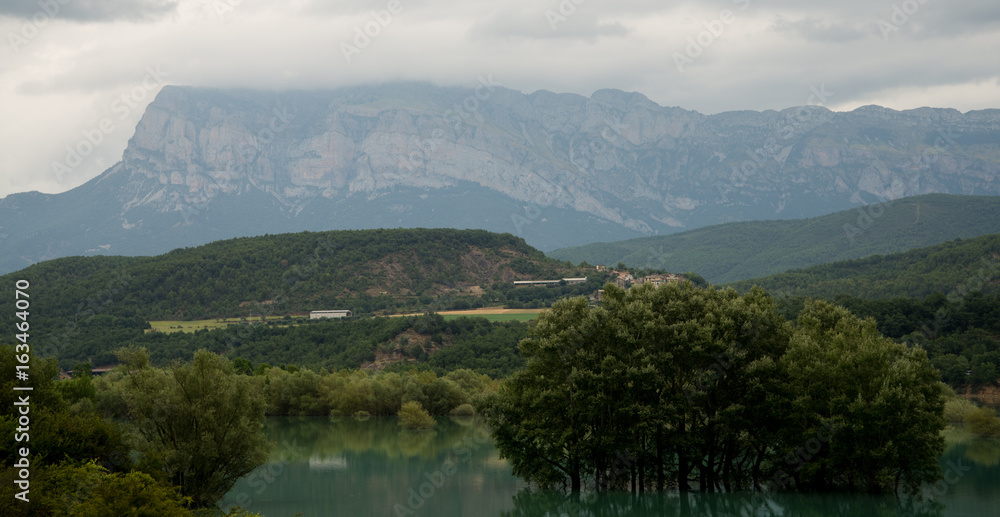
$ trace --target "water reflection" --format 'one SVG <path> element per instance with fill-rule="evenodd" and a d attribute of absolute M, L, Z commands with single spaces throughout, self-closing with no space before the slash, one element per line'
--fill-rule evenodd
<path fill-rule="evenodd" d="M 339 515 L 360 516 L 415 515 L 438 516 L 493 515 L 512 506 L 512 498 L 523 485 L 512 476 L 510 466 L 499 457 L 480 420 L 472 418 L 444 418 L 432 431 L 411 431 L 400 428 L 395 418 L 374 418 L 364 421 L 348 418 L 275 418 L 267 420 L 266 431 L 277 446 L 268 463 L 238 482 L 224 500 L 223 508 L 236 504 L 269 517 L 292 515 L 301 512 L 305 515 Z"/>
<path fill-rule="evenodd" d="M 405 515 L 442 517 L 479 516 L 617 517 L 622 516 L 879 516 L 906 515 L 915 517 L 1000 515 L 1000 442 L 975 438 L 960 429 L 946 433 L 947 451 L 941 459 L 947 480 L 924 489 L 931 502 L 901 503 L 894 497 L 837 494 L 751 493 L 725 494 L 587 494 L 576 499 L 564 493 L 532 491 L 512 475 L 509 465 L 500 458 L 480 420 L 472 417 L 441 418 L 433 431 L 406 431 L 392 418 L 372 418 L 365 422 L 347 417 L 335 419 L 321 418 L 269 418 L 266 431 L 278 446 L 268 463 L 241 480 L 224 500 L 225 506 L 238 504 L 268 517 L 292 516 L 300 512 L 306 516 L 347 515 L 352 517 Z"/>
<path fill-rule="evenodd" d="M 659 516 L 700 517 L 744 516 L 748 517 L 781 516 L 814 516 L 875 517 L 905 515 L 916 517 L 929 517 L 944 516 L 941 502 L 926 502 L 915 504 L 900 504 L 895 498 L 837 494 L 769 494 L 755 493 L 709 494 L 692 493 L 684 494 L 647 494 L 640 496 L 629 494 L 588 494 L 576 499 L 566 494 L 523 490 L 514 497 L 514 509 L 500 513 L 502 517 L 572 516 L 577 517 Z"/>

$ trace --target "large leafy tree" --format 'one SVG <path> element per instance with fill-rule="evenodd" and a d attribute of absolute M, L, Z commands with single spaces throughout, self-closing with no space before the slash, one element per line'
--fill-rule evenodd
<path fill-rule="evenodd" d="M 262 431 L 266 403 L 261 385 L 254 378 L 236 374 L 230 360 L 203 350 L 195 353 L 191 363 L 178 364 L 164 370 L 150 367 L 145 349 L 130 349 L 119 352 L 127 374 L 118 385 L 127 408 L 127 414 L 136 432 L 140 468 L 181 488 L 182 495 L 189 497 L 196 506 L 212 506 L 227 493 L 238 479 L 266 461 L 270 447 Z"/>
<path fill-rule="evenodd" d="M 914 491 L 923 483 L 933 481 L 941 475 L 938 460 L 945 444 L 939 432 L 944 428 L 943 399 L 936 372 L 931 366 L 924 351 L 893 342 L 879 333 L 873 319 L 861 320 L 845 309 L 822 301 L 807 302 L 798 320 L 798 326 L 781 364 L 788 375 L 788 416 L 781 437 L 785 458 L 777 478 L 785 484 L 812 489 L 844 489 L 874 492 L 895 491 L 904 488 Z"/>
<path fill-rule="evenodd" d="M 527 366 L 502 385 L 498 395 L 485 399 L 482 409 L 493 428 L 497 445 L 511 463 L 515 474 L 546 488 L 561 486 L 577 491 L 581 490 L 587 448 L 595 441 L 594 428 L 600 422 L 595 422 L 593 401 L 582 398 L 576 376 L 584 370 L 580 367 L 591 347 L 592 331 L 596 326 L 596 315 L 588 309 L 585 298 L 577 298 L 559 302 L 549 311 L 540 316 L 530 338 L 520 344 L 521 353 L 529 358 Z"/>
<path fill-rule="evenodd" d="M 806 489 L 842 488 L 875 491 L 897 487 L 902 483 L 912 488 L 939 475 L 934 466 L 941 449 L 942 405 L 935 373 L 920 350 L 912 351 L 881 336 L 871 321 L 861 322 L 845 310 L 822 304 L 809 305 L 796 330 L 779 316 L 770 297 L 759 288 L 742 296 L 731 290 L 703 289 L 687 283 L 660 287 L 642 286 L 625 291 L 609 285 L 602 308 L 590 308 L 583 298 L 562 301 L 542 315 L 520 348 L 527 361 L 525 369 L 507 379 L 496 394 L 481 400 L 481 409 L 492 427 L 500 452 L 512 462 L 514 473 L 543 487 L 645 490 L 669 488 L 719 490 L 759 487 L 776 478 L 782 486 Z M 793 458 L 794 472 L 785 472 L 784 458 Z"/>

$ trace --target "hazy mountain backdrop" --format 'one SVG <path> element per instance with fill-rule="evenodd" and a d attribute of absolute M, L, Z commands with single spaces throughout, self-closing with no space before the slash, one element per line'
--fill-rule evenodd
<path fill-rule="evenodd" d="M 764 112 L 729 112 L 710 116 L 653 103 L 641 94 L 602 89 L 587 97 L 541 91 L 528 95 L 501 87 L 485 76 L 475 90 L 406 83 L 322 91 L 269 92 L 165 86 L 141 119 L 120 162 L 86 184 L 62 194 L 22 193 L 0 199 L 0 272 L 16 270 L 40 260 L 80 254 L 149 255 L 229 237 L 294 231 L 386 227 L 458 227 L 515 233 L 542 250 L 674 232 L 731 221 L 810 217 L 890 199 L 929 193 L 1000 195 L 1000 109 L 963 113 L 947 109 L 890 110 L 872 106 L 838 114 L 816 106 Z"/>
<path fill-rule="evenodd" d="M 669 235 L 646 237 L 607 243 L 596 243 L 551 251 L 547 254 L 554 258 L 579 263 L 614 265 L 621 262 L 630 267 L 661 269 L 676 272 L 694 271 L 713 283 L 734 282 L 832 262 L 902 252 L 958 239 L 1000 233 L 1000 197 L 929 194 L 874 204 L 861 208 L 805 219 L 737 222 L 705 227 Z"/>

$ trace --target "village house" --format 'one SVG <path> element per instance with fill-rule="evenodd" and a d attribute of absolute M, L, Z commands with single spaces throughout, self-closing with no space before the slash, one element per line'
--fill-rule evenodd
<path fill-rule="evenodd" d="M 655 274 L 642 277 L 634 283 L 643 284 L 650 283 L 654 285 L 654 287 L 658 287 L 667 283 L 674 282 L 679 282 L 685 279 L 679 275 L 669 274 Z"/>
<path fill-rule="evenodd" d="M 633 283 L 634 279 L 630 273 L 626 272 L 619 272 L 615 271 L 611 281 L 613 283 L 617 286 L 621 288 L 626 289 Z"/>

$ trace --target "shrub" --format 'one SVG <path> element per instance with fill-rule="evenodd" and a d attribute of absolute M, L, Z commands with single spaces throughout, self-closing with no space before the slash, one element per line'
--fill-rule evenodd
<path fill-rule="evenodd" d="M 955 398 L 946 400 L 944 410 L 944 417 L 950 422 L 966 422 L 966 419 L 970 413 L 976 410 L 976 406 L 968 400 L 959 398 Z"/>
<path fill-rule="evenodd" d="M 433 428 L 436 422 L 432 416 L 423 408 L 419 402 L 411 401 L 403 404 L 398 413 L 401 425 L 409 429 L 428 429 Z"/>
<path fill-rule="evenodd" d="M 453 409 L 450 413 L 453 416 L 471 416 L 475 414 L 475 410 L 471 404 L 466 403 L 458 406 Z"/>
<path fill-rule="evenodd" d="M 980 408 L 969 412 L 965 415 L 965 420 L 969 425 L 969 430 L 978 435 L 986 437 L 1000 438 L 1000 419 L 992 409 L 986 408 Z"/>

